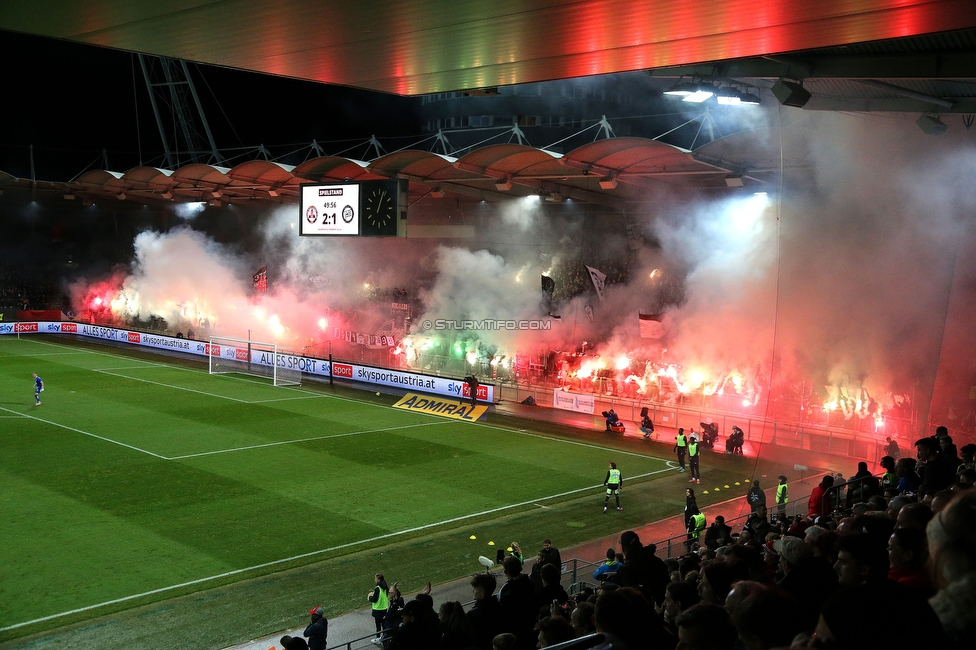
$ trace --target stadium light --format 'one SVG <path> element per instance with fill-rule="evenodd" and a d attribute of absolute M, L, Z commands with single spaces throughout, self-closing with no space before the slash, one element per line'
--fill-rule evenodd
<path fill-rule="evenodd" d="M 714 96 L 714 92 L 706 89 L 703 87 L 692 93 L 683 97 L 682 101 L 692 103 L 701 103 L 709 99 Z"/>
<path fill-rule="evenodd" d="M 676 97 L 685 97 L 692 94 L 698 90 L 698 84 L 695 84 L 687 82 L 679 82 L 670 89 L 663 92 L 664 95 Z"/>

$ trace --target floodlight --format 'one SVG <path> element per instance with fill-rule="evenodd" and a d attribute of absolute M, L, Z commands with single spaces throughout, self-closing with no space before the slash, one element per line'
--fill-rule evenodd
<path fill-rule="evenodd" d="M 698 90 L 698 85 L 696 84 L 685 82 L 680 82 L 668 90 L 663 92 L 664 95 L 679 97 L 684 97 L 692 94 Z"/>
<path fill-rule="evenodd" d="M 758 105 L 760 101 L 758 96 L 754 94 L 739 90 L 733 87 L 723 87 L 715 91 L 717 103 L 721 105 Z"/>
<path fill-rule="evenodd" d="M 683 97 L 681 101 L 692 103 L 701 103 L 709 99 L 714 96 L 714 92 L 700 88 L 700 89 Z"/>

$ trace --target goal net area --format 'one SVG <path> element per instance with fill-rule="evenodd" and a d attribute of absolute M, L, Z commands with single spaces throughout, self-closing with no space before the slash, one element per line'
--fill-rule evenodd
<path fill-rule="evenodd" d="M 296 368 L 284 368 L 277 344 L 222 337 L 211 337 L 207 350 L 209 374 L 240 374 L 272 379 L 274 386 L 293 386 L 301 384 L 301 371 Z"/>

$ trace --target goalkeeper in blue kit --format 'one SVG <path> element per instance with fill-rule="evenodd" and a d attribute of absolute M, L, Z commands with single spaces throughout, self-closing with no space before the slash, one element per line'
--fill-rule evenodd
<path fill-rule="evenodd" d="M 44 391 L 44 384 L 42 379 L 37 373 L 33 373 L 34 382 L 35 388 L 35 406 L 42 404 L 40 398 L 40 393 Z"/>

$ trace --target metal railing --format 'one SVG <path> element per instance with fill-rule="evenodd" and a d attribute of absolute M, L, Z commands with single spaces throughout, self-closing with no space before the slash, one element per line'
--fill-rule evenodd
<path fill-rule="evenodd" d="M 560 581 L 570 595 L 578 593 L 583 586 L 587 586 L 592 584 L 580 578 L 581 574 L 588 570 L 590 574 L 599 563 L 576 558 L 572 558 L 563 562 L 561 569 Z M 335 645 L 328 646 L 327 650 L 359 650 L 363 648 L 377 648 L 371 641 L 375 636 L 375 632 L 370 634 Z M 461 604 L 467 611 L 476 601 L 470 600 Z M 530 567 L 532 560 L 525 562 L 525 568 Z"/>
<path fill-rule="evenodd" d="M 824 510 L 830 512 L 836 509 L 841 497 L 840 493 L 851 486 L 862 482 L 866 483 L 869 479 L 880 480 L 880 474 L 846 481 L 842 484 L 833 486 L 827 490 L 824 496 L 825 500 L 829 498 L 832 504 L 832 508 Z M 688 533 L 685 532 L 654 543 L 659 551 L 666 549 L 665 559 L 671 559 L 676 556 L 672 554 L 675 547 L 683 549 L 681 555 L 687 552 L 686 542 Z M 804 504 L 803 509 L 807 510 L 811 493 L 796 499 L 791 499 L 784 511 L 791 511 L 788 517 L 795 518 L 797 514 L 797 509 L 800 503 Z M 726 525 L 731 525 L 736 522 L 748 521 L 753 513 L 725 520 Z M 704 534 L 707 530 L 707 526 L 701 537 L 695 539 L 704 547 Z M 849 492 L 844 498 L 845 505 L 851 497 Z M 680 546 L 676 545 L 676 540 L 681 540 Z M 767 506 L 767 511 L 772 512 L 771 508 Z M 779 504 L 773 504 L 777 509 Z"/>

